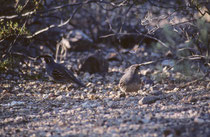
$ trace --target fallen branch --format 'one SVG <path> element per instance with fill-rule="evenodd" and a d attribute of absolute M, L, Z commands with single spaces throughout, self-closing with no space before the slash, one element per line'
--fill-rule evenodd
<path fill-rule="evenodd" d="M 146 34 L 144 34 L 140 32 L 136 33 L 124 33 L 110 34 L 98 37 L 101 38 L 105 38 L 117 35 L 141 35 L 152 39 L 155 40 L 163 46 L 167 48 L 169 48 L 169 46 L 164 43 L 160 40 L 156 38 Z"/>
<path fill-rule="evenodd" d="M 155 63 L 159 61 L 149 61 L 147 62 L 142 63 L 140 64 L 136 64 L 139 66 L 149 65 Z"/>
<path fill-rule="evenodd" d="M 179 89 L 182 88 L 189 86 L 200 81 L 201 81 L 210 74 L 210 71 L 208 72 L 201 78 L 199 78 L 193 81 L 191 81 L 185 84 L 182 84 L 178 87 Z"/>
<path fill-rule="evenodd" d="M 17 56 L 29 59 L 29 60 L 36 61 L 36 58 L 32 57 L 29 56 L 23 53 L 15 52 L 10 53 L 11 56 Z M 6 55 L 3 56 L 3 57 L 4 58 Z"/>

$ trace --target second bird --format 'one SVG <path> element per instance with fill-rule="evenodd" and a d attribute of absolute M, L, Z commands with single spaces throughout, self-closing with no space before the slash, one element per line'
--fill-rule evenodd
<path fill-rule="evenodd" d="M 80 86 L 85 87 L 85 85 L 79 80 L 74 76 L 72 72 L 62 65 L 55 62 L 54 61 L 53 57 L 49 55 L 42 55 L 37 58 L 37 59 L 44 58 L 44 59 L 46 63 L 46 71 L 47 73 L 54 81 L 59 82 L 71 82 L 69 83 L 73 82 L 79 85 Z"/>
<path fill-rule="evenodd" d="M 120 90 L 124 92 L 137 92 L 140 88 L 142 84 L 141 78 L 139 74 L 138 73 L 140 67 L 146 65 L 152 64 L 156 62 L 157 61 L 149 61 L 144 63 L 131 65 L 128 69 L 126 69 L 125 73 L 120 80 L 119 85 Z"/>
<path fill-rule="evenodd" d="M 137 64 L 131 66 L 127 69 L 126 69 L 125 73 L 120 80 L 119 85 L 120 90 L 124 92 L 136 92 L 140 89 L 141 83 L 140 85 L 141 81 L 139 73 L 138 75 L 138 70 L 140 66 Z"/>

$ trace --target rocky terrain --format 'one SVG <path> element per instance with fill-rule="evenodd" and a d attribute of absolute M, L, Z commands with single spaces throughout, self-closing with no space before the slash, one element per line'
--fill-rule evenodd
<path fill-rule="evenodd" d="M 87 88 L 80 88 L 73 84 L 61 84 L 50 81 L 45 73 L 43 62 L 39 62 L 29 61 L 27 67 L 24 63 L 19 70 L 17 69 L 14 70 L 15 74 L 1 74 L 0 91 L 0 136 L 92 136 L 133 136 L 187 136 L 206 137 L 210 136 L 210 96 L 209 91 L 210 87 L 209 80 L 209 75 L 201 77 L 194 78 L 182 80 L 180 74 L 169 69 L 161 72 L 162 75 L 156 75 L 160 73 L 157 66 L 161 66 L 168 65 L 164 62 L 158 62 L 154 64 L 142 67 L 140 72 L 144 83 L 137 93 L 124 93 L 119 90 L 118 85 L 119 80 L 125 70 L 129 65 L 137 63 L 146 62 L 147 58 L 139 53 L 125 52 L 121 52 L 117 57 L 126 59 L 129 63 L 117 60 L 109 61 L 109 72 L 104 75 L 97 74 L 90 74 L 86 72 L 77 73 L 77 77 L 86 84 Z M 86 56 L 87 52 L 71 52 L 66 59 L 66 65 L 69 69 L 78 70 L 79 58 L 82 56 Z M 105 54 L 109 56 L 108 50 Z"/>

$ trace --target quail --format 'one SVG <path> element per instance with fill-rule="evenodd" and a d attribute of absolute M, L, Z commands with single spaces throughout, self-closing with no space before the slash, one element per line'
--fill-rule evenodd
<path fill-rule="evenodd" d="M 140 66 L 147 65 L 154 63 L 156 62 L 154 61 L 148 61 L 150 62 L 146 62 L 141 64 L 136 64 L 132 65 L 127 69 L 126 69 L 125 73 L 120 80 L 119 85 L 120 90 L 124 92 L 137 92 L 140 88 L 141 84 L 142 84 L 140 76 L 138 73 L 138 71 L 140 67 Z"/>
<path fill-rule="evenodd" d="M 138 73 L 138 71 L 139 65 L 136 64 L 131 66 L 127 69 L 126 69 L 125 73 L 120 80 L 119 85 L 120 90 L 124 92 L 136 92 L 140 89 L 140 85 L 141 81 L 140 76 Z"/>
<path fill-rule="evenodd" d="M 37 60 L 41 58 L 44 58 L 46 65 L 46 71 L 50 78 L 54 80 L 56 82 L 60 82 L 62 83 L 71 82 L 69 83 L 73 82 L 79 85 L 80 86 L 85 87 L 85 85 L 73 75 L 73 72 L 72 72 L 65 67 L 61 64 L 59 64 L 55 62 L 54 61 L 53 57 L 49 55 L 42 55 L 38 57 L 37 56 Z"/>

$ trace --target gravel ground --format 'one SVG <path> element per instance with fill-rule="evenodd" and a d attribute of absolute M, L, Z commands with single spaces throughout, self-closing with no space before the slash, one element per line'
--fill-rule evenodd
<path fill-rule="evenodd" d="M 12 76 L 8 74 L 1 74 L 0 103 L 0 136 L 92 136 L 90 137 L 99 136 L 144 136 L 185 136 L 210 137 L 210 96 L 209 92 L 210 86 L 209 82 L 205 79 L 196 83 L 181 88 L 179 83 L 171 82 L 167 80 L 163 82 L 154 81 L 153 85 L 146 84 L 140 89 L 138 93 L 133 93 L 125 94 L 120 91 L 117 85 L 121 76 L 123 71 L 128 65 L 115 62 L 110 62 L 109 73 L 104 77 L 98 74 L 81 73 L 77 75 L 87 86 L 87 88 L 80 88 L 72 84 L 58 84 L 45 79 L 41 80 L 26 80 L 17 76 Z M 33 66 L 29 72 L 34 74 L 39 73 L 43 73 L 45 78 L 46 75 L 43 71 L 43 64 Z M 74 70 L 77 66 L 77 64 L 72 65 L 76 58 L 81 53 L 70 53 L 76 55 L 71 59 L 69 64 Z M 126 55 L 132 63 L 138 63 L 134 57 Z M 150 66 L 151 70 L 156 69 Z M 149 69 L 146 66 L 143 70 Z"/>

